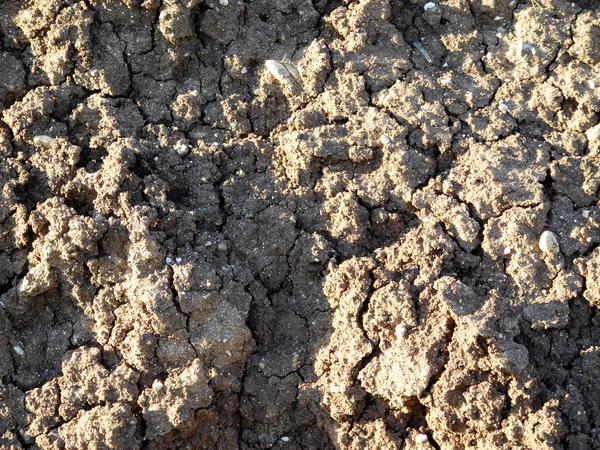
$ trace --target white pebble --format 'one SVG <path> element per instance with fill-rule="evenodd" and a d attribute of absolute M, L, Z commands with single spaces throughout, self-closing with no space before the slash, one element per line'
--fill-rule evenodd
<path fill-rule="evenodd" d="M 381 135 L 380 140 L 380 142 L 384 145 L 386 145 L 390 143 L 391 141 L 391 139 L 386 135 Z"/>
<path fill-rule="evenodd" d="M 423 444 L 428 442 L 428 438 L 426 434 L 418 434 L 415 438 L 415 442 L 419 444 Z"/>
<path fill-rule="evenodd" d="M 284 436 L 280 439 L 284 442 L 289 442 L 290 440 L 290 438 L 286 436 Z"/>
<path fill-rule="evenodd" d="M 582 216 L 585 218 L 589 218 L 590 214 L 590 211 L 588 210 L 583 210 L 582 212 Z"/>
<path fill-rule="evenodd" d="M 506 247 L 504 250 L 504 255 L 509 255 L 511 253 L 512 249 L 511 247 Z"/>
<path fill-rule="evenodd" d="M 185 144 L 178 144 L 174 146 L 174 148 L 178 155 L 183 157 L 187 155 L 189 152 L 189 146 Z"/>
<path fill-rule="evenodd" d="M 242 74 L 246 74 L 248 71 L 248 70 L 245 66 L 243 67 L 242 67 L 240 71 Z"/>
<path fill-rule="evenodd" d="M 427 11 L 433 9 L 437 6 L 436 4 L 432 2 L 429 2 L 424 5 L 424 10 Z"/>
<path fill-rule="evenodd" d="M 177 264 L 181 264 L 182 263 L 182 259 L 181 257 L 177 257 L 176 259 L 175 257 L 175 260 Z"/>
<path fill-rule="evenodd" d="M 493 19 L 496 21 L 504 20 L 503 19 L 503 17 L 501 16 L 497 16 Z"/>
<path fill-rule="evenodd" d="M 49 148 L 54 140 L 55 139 L 47 135 L 37 135 L 33 137 L 33 143 L 37 145 L 39 145 L 45 148 Z"/>
<path fill-rule="evenodd" d="M 281 61 L 271 60 L 265 60 L 265 66 L 271 75 L 277 79 L 281 83 L 291 84 L 298 83 L 300 79 L 300 75 L 297 68 L 290 63 L 285 62 Z"/>
<path fill-rule="evenodd" d="M 160 380 L 155 380 L 152 385 L 152 388 L 154 391 L 158 391 L 162 389 L 164 385 Z"/>
<path fill-rule="evenodd" d="M 406 327 L 402 324 L 397 324 L 395 328 L 395 333 L 398 338 L 405 338 L 408 333 L 408 331 Z"/>
<path fill-rule="evenodd" d="M 24 355 L 24 351 L 20 346 L 16 345 L 14 345 L 13 348 L 14 352 L 20 356 Z"/>
<path fill-rule="evenodd" d="M 544 252 L 549 252 L 559 247 L 558 239 L 554 233 L 550 231 L 546 230 L 541 234 L 539 242 L 539 248 Z"/>
<path fill-rule="evenodd" d="M 597 125 L 587 130 L 585 134 L 587 138 L 590 143 L 596 141 L 600 135 L 600 124 L 597 124 Z"/>
<path fill-rule="evenodd" d="M 509 110 L 510 109 L 508 105 L 506 103 L 502 102 L 500 102 L 498 108 L 500 111 L 505 112 Z"/>
<path fill-rule="evenodd" d="M 173 258 L 169 257 L 168 256 L 165 260 L 166 263 L 170 265 L 173 263 Z"/>
<path fill-rule="evenodd" d="M 229 2 L 229 0 L 220 0 L 220 5 L 223 6 L 228 6 Z"/>

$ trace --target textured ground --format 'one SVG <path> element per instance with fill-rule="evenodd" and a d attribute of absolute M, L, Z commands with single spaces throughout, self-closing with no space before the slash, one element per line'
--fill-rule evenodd
<path fill-rule="evenodd" d="M 217 0 L 7 0 L 0 2 L 0 448 L 53 450 L 110 449 L 327 450 L 600 449 L 600 202 L 600 11 L 593 0 L 441 0 L 432 8 L 423 0 L 231 0 L 224 6 Z M 265 69 L 264 60 L 286 58 L 301 71 L 299 81 L 279 81 Z M 537 243 L 544 229 L 556 234 L 560 248 L 543 253 Z"/>

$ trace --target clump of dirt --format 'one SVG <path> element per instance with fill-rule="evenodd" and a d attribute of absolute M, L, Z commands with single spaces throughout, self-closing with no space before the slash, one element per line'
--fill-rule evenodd
<path fill-rule="evenodd" d="M 593 1 L 350 0 L 232 0 L 10 1 L 0 3 L 0 447 L 8 449 L 380 449 L 600 449 L 599 351 L 600 233 L 600 12 Z M 298 68 L 300 78 L 272 76 L 264 61 L 281 60 Z M 560 247 L 543 252 L 537 243 L 543 231 L 554 232 Z"/>

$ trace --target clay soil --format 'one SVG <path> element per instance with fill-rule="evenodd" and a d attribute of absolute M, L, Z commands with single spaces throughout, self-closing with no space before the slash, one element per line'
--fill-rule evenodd
<path fill-rule="evenodd" d="M 284 450 L 512 450 L 600 450 L 600 8 L 591 0 L 376 0 L 4 0 L 0 2 L 0 444 L 1 450 L 271 449 Z M 299 69 L 299 77 L 268 72 L 264 61 L 269 60 L 286 61 Z M 543 252 L 538 242 L 543 231 L 553 232 L 560 246 Z"/>

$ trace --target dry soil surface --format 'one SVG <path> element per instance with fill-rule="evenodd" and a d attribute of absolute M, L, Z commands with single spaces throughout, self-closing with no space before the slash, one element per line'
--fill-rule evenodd
<path fill-rule="evenodd" d="M 309 450 L 600 449 L 600 208 L 600 10 L 596 1 L 526 0 L 266 0 L 2 0 L 0 14 L 0 448 L 8 450 L 261 449 Z M 542 252 L 537 242 L 544 231 L 554 232 L 560 246 Z M 278 72 L 265 68 L 268 59 L 288 62 L 300 71 L 280 63 Z"/>

